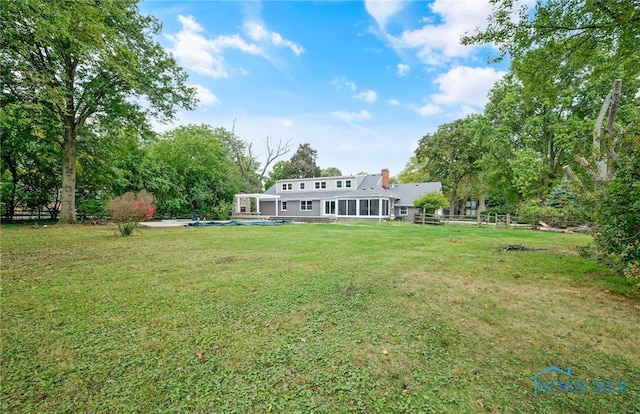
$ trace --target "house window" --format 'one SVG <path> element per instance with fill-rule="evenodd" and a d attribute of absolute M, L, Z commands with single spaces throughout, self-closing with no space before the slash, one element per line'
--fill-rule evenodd
<path fill-rule="evenodd" d="M 348 215 L 356 215 L 356 208 L 357 200 L 353 199 L 355 200 L 348 200 L 347 206 L 348 208 L 348 212 L 347 210 Z"/>
<path fill-rule="evenodd" d="M 380 211 L 380 199 L 361 199 L 359 206 L 359 215 L 364 216 L 378 216 Z"/>
<path fill-rule="evenodd" d="M 378 199 L 371 199 L 369 205 L 369 211 L 370 215 L 374 216 L 378 216 L 380 211 L 379 208 L 380 204 L 380 200 Z"/>
<path fill-rule="evenodd" d="M 389 200 L 383 199 L 382 202 L 382 215 L 387 216 L 385 215 L 389 215 Z"/>
<path fill-rule="evenodd" d="M 300 210 L 303 211 L 308 211 L 312 210 L 312 201 L 301 201 L 300 204 Z"/>
<path fill-rule="evenodd" d="M 315 189 L 320 189 L 320 182 L 315 182 L 314 185 L 315 185 Z"/>
<path fill-rule="evenodd" d="M 338 215 L 343 216 L 357 216 L 357 199 L 351 199 L 349 200 L 338 200 Z"/>
<path fill-rule="evenodd" d="M 324 181 L 319 184 L 321 184 L 321 188 L 324 189 L 326 189 L 327 184 L 326 181 Z"/>
<path fill-rule="evenodd" d="M 325 215 L 333 215 L 335 214 L 336 202 L 334 201 L 325 201 L 324 212 Z"/>
<path fill-rule="evenodd" d="M 338 200 L 338 215 L 344 216 L 347 212 L 347 200 Z"/>
<path fill-rule="evenodd" d="M 303 182 L 299 183 L 299 188 L 300 190 L 304 190 L 305 188 L 305 184 L 306 183 Z"/>
<path fill-rule="evenodd" d="M 359 214 L 362 216 L 369 215 L 369 201 L 371 200 L 360 200 L 360 205 Z"/>
<path fill-rule="evenodd" d="M 477 210 L 478 202 L 476 201 L 471 201 L 471 200 L 466 202 L 466 206 L 465 213 L 466 216 L 473 216 L 477 215 Z"/>
<path fill-rule="evenodd" d="M 340 189 L 341 187 L 342 189 L 342 180 L 338 180 L 337 182 L 336 180 L 336 188 Z"/>
<path fill-rule="evenodd" d="M 282 189 L 283 191 L 292 190 L 292 184 L 290 183 L 283 183 L 282 185 Z"/>
<path fill-rule="evenodd" d="M 282 201 L 281 204 L 281 209 L 282 211 L 286 211 L 287 209 L 287 203 L 286 201 Z"/>
<path fill-rule="evenodd" d="M 345 187 L 347 188 L 351 188 L 352 184 L 352 180 L 345 180 Z"/>
<path fill-rule="evenodd" d="M 408 214 L 408 208 L 406 207 L 400 207 L 400 215 L 402 215 L 403 216 Z"/>

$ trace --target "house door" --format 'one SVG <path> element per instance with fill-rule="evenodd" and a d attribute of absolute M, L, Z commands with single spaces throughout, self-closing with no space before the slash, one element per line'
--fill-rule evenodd
<path fill-rule="evenodd" d="M 335 215 L 336 203 L 335 201 L 325 201 L 324 206 L 324 215 Z"/>

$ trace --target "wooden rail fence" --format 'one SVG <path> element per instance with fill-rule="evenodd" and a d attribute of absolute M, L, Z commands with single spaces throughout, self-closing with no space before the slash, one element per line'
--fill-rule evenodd
<path fill-rule="evenodd" d="M 424 225 L 431 224 L 431 225 L 454 224 L 474 224 L 479 227 L 486 226 L 491 226 L 507 228 L 533 228 L 533 224 L 521 217 L 508 214 L 479 214 L 476 216 L 446 216 L 417 212 L 414 217 L 414 223 Z"/>

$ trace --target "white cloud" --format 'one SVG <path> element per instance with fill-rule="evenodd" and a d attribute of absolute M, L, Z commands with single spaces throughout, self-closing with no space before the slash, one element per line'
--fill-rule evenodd
<path fill-rule="evenodd" d="M 365 9 L 376 21 L 380 28 L 384 29 L 389 18 L 401 10 L 404 6 L 406 2 L 401 0 L 365 0 Z"/>
<path fill-rule="evenodd" d="M 414 107 L 413 109 L 418 113 L 423 116 L 426 116 L 435 115 L 443 112 L 442 108 L 437 105 L 431 104 L 427 104 L 421 107 Z"/>
<path fill-rule="evenodd" d="M 331 112 L 331 115 L 336 118 L 348 122 L 359 120 L 366 120 L 370 119 L 370 113 L 364 109 L 359 112 L 353 112 L 337 111 Z"/>
<path fill-rule="evenodd" d="M 202 27 L 193 16 L 178 15 L 178 20 L 182 26 L 181 30 L 175 34 L 165 35 L 173 44 L 169 50 L 185 67 L 198 73 L 210 76 L 214 78 L 225 78 L 230 75 L 223 54 L 226 49 L 235 49 L 251 55 L 258 55 L 269 58 L 265 50 L 271 46 L 288 48 L 297 55 L 303 54 L 304 48 L 295 42 L 285 39 L 278 33 L 269 31 L 262 25 L 254 21 L 246 22 L 243 27 L 247 36 L 257 44 L 246 40 L 238 34 L 226 35 L 220 35 L 214 38 L 207 38 Z M 246 70 L 241 68 L 236 71 L 241 74 L 247 74 Z"/>
<path fill-rule="evenodd" d="M 397 73 L 400 77 L 404 76 L 410 71 L 411 67 L 408 65 L 400 63 L 400 64 L 397 65 Z"/>
<path fill-rule="evenodd" d="M 463 35 L 470 34 L 477 28 L 482 28 L 486 26 L 486 20 L 492 10 L 492 6 L 489 0 L 436 0 L 429 6 L 432 12 L 441 16 L 441 23 L 432 23 L 427 19 L 422 19 L 425 24 L 422 28 L 415 30 L 406 30 L 398 37 L 387 34 L 387 38 L 394 47 L 400 49 L 417 49 L 416 56 L 425 63 L 433 65 L 440 65 L 454 58 L 468 57 L 476 46 L 463 46 L 459 43 Z"/>
<path fill-rule="evenodd" d="M 304 49 L 302 46 L 294 42 L 283 38 L 279 33 L 267 30 L 263 25 L 255 21 L 248 21 L 243 24 L 243 28 L 246 34 L 254 41 L 287 48 L 294 52 L 298 56 L 303 53 Z"/>
<path fill-rule="evenodd" d="M 439 92 L 435 94 L 431 95 L 431 100 L 437 104 L 463 104 L 471 106 L 480 107 L 484 106 L 488 102 L 487 94 L 494 84 L 507 73 L 503 71 L 497 71 L 492 68 L 476 68 L 465 66 L 458 66 L 438 76 L 434 81 L 438 86 Z"/>
<path fill-rule="evenodd" d="M 214 78 L 227 78 L 229 74 L 224 57 L 222 55 L 223 49 L 237 49 L 249 54 L 257 55 L 261 53 L 260 48 L 254 44 L 248 43 L 238 35 L 225 36 L 221 35 L 213 39 L 206 38 L 202 33 L 203 29 L 192 16 L 179 15 L 178 19 L 183 27 L 178 33 L 166 36 L 174 44 L 169 50 L 184 66 L 198 73 L 210 76 Z"/>
<path fill-rule="evenodd" d="M 294 122 L 292 120 L 288 119 L 282 119 L 281 121 L 281 125 L 286 128 L 291 128 L 294 126 Z"/>
<path fill-rule="evenodd" d="M 332 80 L 331 85 L 335 87 L 336 90 L 340 90 L 344 88 L 349 90 L 354 91 L 357 89 L 357 85 L 353 82 L 348 80 L 347 78 L 343 76 L 338 76 L 340 77 L 336 77 Z"/>
<path fill-rule="evenodd" d="M 200 104 L 205 105 L 213 105 L 219 102 L 219 100 L 210 90 L 203 86 L 199 84 L 190 85 L 195 88 L 196 92 L 197 100 L 198 98 Z"/>
<path fill-rule="evenodd" d="M 367 90 L 353 96 L 356 99 L 362 100 L 368 103 L 372 103 L 376 101 L 378 96 L 376 92 L 372 90 Z"/>
<path fill-rule="evenodd" d="M 400 102 L 396 99 L 393 98 L 386 101 L 387 103 L 388 104 L 392 106 L 399 106 L 400 104 Z"/>

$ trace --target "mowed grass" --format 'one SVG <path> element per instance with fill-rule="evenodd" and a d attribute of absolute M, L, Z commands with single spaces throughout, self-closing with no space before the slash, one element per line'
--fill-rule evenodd
<path fill-rule="evenodd" d="M 115 413 L 382 412 L 433 413 L 543 413 L 636 413 L 640 406 L 640 301 L 635 285 L 578 255 L 577 247 L 589 244 L 590 236 L 514 230 L 480 229 L 454 226 L 422 227 L 401 222 L 260 227 L 148 228 L 125 238 L 116 236 L 115 226 L 2 227 L 1 332 L 1 412 L 46 413 L 110 412 Z M 626 381 L 626 393 L 534 393 L 532 375 L 552 365 L 571 370 L 576 379 Z M 499 246 L 518 243 L 541 251 L 500 251 Z M 566 379 L 556 374 L 547 374 L 545 380 Z"/>

